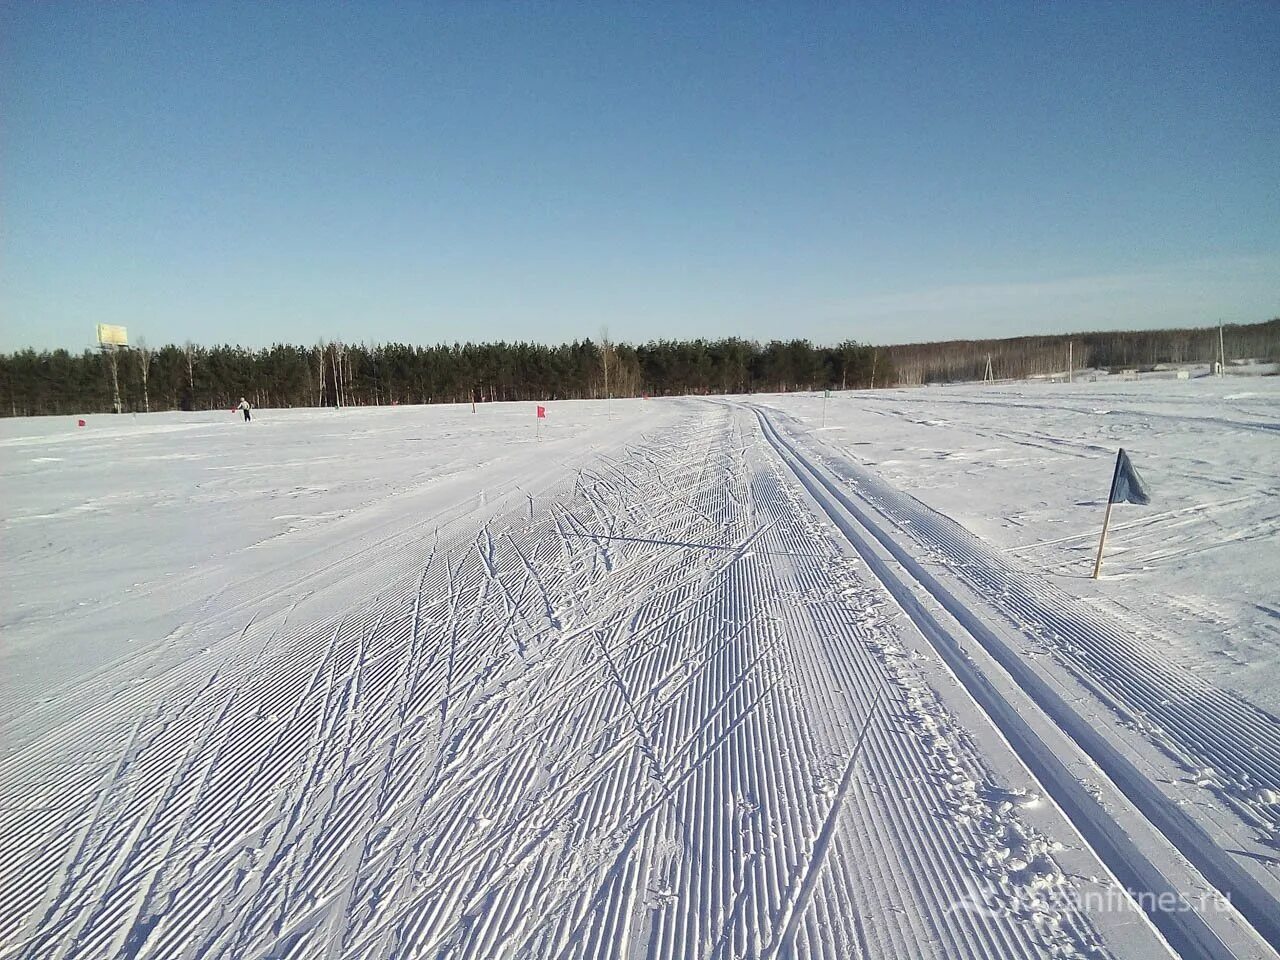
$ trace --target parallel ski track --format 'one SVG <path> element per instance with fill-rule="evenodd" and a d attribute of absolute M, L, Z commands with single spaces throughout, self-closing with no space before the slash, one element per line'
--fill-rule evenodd
<path fill-rule="evenodd" d="M 593 466 L 534 499 L 514 496 L 444 527 L 388 540 L 394 554 L 368 557 L 388 578 L 337 616 L 308 619 L 305 599 L 227 634 L 221 614 L 209 627 L 210 654 L 131 685 L 126 664 L 94 685 L 121 690 L 0 763 L 0 847 L 0 957 L 585 957 L 962 956 L 994 960 L 1105 951 L 1089 923 L 1066 903 L 1051 841 L 1023 825 L 976 749 L 897 649 L 895 619 L 880 588 L 833 548 L 744 413 L 690 405 L 687 429 L 599 455 Z M 992 910 L 951 910 L 981 886 L 991 895 Z"/>
<path fill-rule="evenodd" d="M 836 836 L 831 854 L 833 888 L 817 899 L 819 905 L 845 904 L 852 916 L 825 919 L 836 929 L 852 924 L 843 949 L 856 942 L 858 955 L 992 957 L 1047 953 L 1064 956 L 1101 947 L 1083 919 L 1057 905 L 1051 885 L 1039 890 L 1033 884 L 1055 873 L 1047 839 L 1033 836 L 1014 817 L 999 814 L 998 792 L 962 731 L 949 727 L 939 703 L 894 650 L 886 596 L 857 577 L 846 561 L 812 559 L 815 545 L 827 539 L 791 488 L 780 462 L 770 458 L 775 468 L 766 481 L 758 478 L 759 501 L 779 517 L 801 518 L 779 526 L 786 551 L 799 557 L 793 570 L 799 592 L 787 614 L 809 622 L 796 628 L 822 638 L 819 650 L 796 646 L 793 670 L 816 699 L 813 718 L 839 718 L 829 738 L 847 738 L 853 733 L 844 720 L 874 700 L 876 689 L 891 688 L 886 709 L 873 715 L 862 761 L 867 772 L 849 786 L 857 801 L 842 807 L 843 828 Z M 981 882 L 1000 903 L 998 918 L 950 909 L 974 895 L 974 863 L 987 867 Z M 1025 852 L 1031 864 L 1022 877 L 1009 877 L 1002 867 L 1012 848 Z M 927 918 L 930 940 L 924 943 L 912 918 Z M 816 679 L 825 670 L 838 679 L 835 688 Z M 851 590 L 859 616 L 850 617 L 846 598 Z M 834 885 L 856 886 L 854 898 Z M 832 564 L 840 564 L 843 575 L 833 575 Z"/>
<path fill-rule="evenodd" d="M 981 622 L 890 538 L 868 523 L 849 495 L 824 476 L 795 444 L 783 439 L 763 409 L 754 409 L 768 440 L 817 494 L 825 488 L 830 508 L 841 510 L 848 521 L 844 528 L 860 549 L 875 541 L 901 562 L 908 578 L 935 599 L 1009 671 L 1055 722 L 1067 730 L 1120 789 L 1211 883 L 1226 892 L 1273 948 L 1280 944 L 1275 895 L 1231 861 L 1231 855 L 1214 842 L 1188 812 L 1166 798 L 1108 741 L 1095 733 L 1063 702 L 1052 698 L 1033 680 L 1031 669 L 981 625 Z M 953 522 L 844 461 L 829 460 L 823 466 L 857 490 L 855 494 L 922 542 L 949 551 L 967 577 L 975 577 L 1020 615 L 1016 622 L 1022 628 L 1029 613 L 1069 632 L 1080 643 L 1091 642 L 1095 659 L 1082 660 L 1086 666 L 1105 667 L 1104 676 L 1122 681 L 1125 690 L 1154 695 L 1162 676 L 1170 676 L 1167 666 L 1155 669 L 1155 661 L 1094 614 L 1080 623 L 1071 622 L 1077 606 L 1065 601 L 1055 609 L 1048 606 L 1052 598 L 1033 595 L 1033 577 L 1012 578 L 1008 585 L 999 579 L 1003 563 L 982 564 L 993 556 Z M 1267 771 L 1274 726 L 1266 725 L 1267 716 L 1236 701 L 1222 714 L 1200 714 L 1200 724 L 1185 724 L 1223 736 L 1210 721 L 1222 716 L 1228 727 L 1244 739 L 1237 743 L 1237 752 L 1247 754 L 1241 766 L 1261 755 L 1263 763 L 1254 768 Z M 1155 916 L 1190 955 L 1216 956 L 1213 934 L 1183 922 L 1188 916 Z M 1177 681 L 1164 689 L 1163 699 L 1194 692 L 1200 699 L 1201 711 L 1235 699 L 1173 674 Z M 1106 816 L 1076 823 L 1101 851 L 1115 846 L 1098 823 L 1105 823 Z M 1053 772 L 1033 753 L 1023 753 L 1028 765 L 1052 787 Z M 1144 882 L 1131 864 L 1110 862 L 1129 884 Z M 1252 743 L 1249 737 L 1261 740 L 1261 748 L 1253 751 L 1239 751 L 1238 743 Z M 1187 721 L 1192 720 L 1190 709 L 1166 711 Z M 1002 705 L 993 701 L 988 712 L 999 721 Z M 1069 810 L 1075 801 L 1070 796 L 1058 800 Z M 1114 658 L 1099 656 L 1099 650 L 1115 650 Z M 990 694 L 971 688 L 980 702 Z M 1015 743 L 1022 734 L 1008 729 L 1006 732 Z M 856 471 L 857 480 L 849 481 L 843 471 Z"/>
<path fill-rule="evenodd" d="M 1186 670 L 1162 652 L 1164 645 L 1157 631 L 1128 617 L 1122 624 L 1088 604 L 1071 597 L 1044 578 L 1016 564 L 953 521 L 857 465 L 841 458 L 827 460 L 825 465 L 896 526 L 983 595 L 992 598 L 1021 630 L 1038 639 L 1129 722 L 1191 773 L 1203 779 L 1252 826 L 1270 836 L 1280 837 L 1280 804 L 1259 801 L 1262 790 L 1280 791 L 1280 718 Z"/>

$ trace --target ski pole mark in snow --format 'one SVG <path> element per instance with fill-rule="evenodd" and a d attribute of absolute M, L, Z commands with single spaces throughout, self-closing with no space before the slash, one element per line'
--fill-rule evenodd
<path fill-rule="evenodd" d="M 837 791 L 820 831 L 814 842 L 810 861 L 796 883 L 794 895 L 788 897 L 779 919 L 781 930 L 774 948 L 765 955 L 773 958 L 783 952 L 789 955 L 794 949 L 799 920 L 813 895 L 831 842 L 841 808 L 849 791 L 858 757 L 874 717 L 882 702 L 886 687 L 882 687 L 876 695 L 856 740 L 853 751 L 845 765 Z"/>

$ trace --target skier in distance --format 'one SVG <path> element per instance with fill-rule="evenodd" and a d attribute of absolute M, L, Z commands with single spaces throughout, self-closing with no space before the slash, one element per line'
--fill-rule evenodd
<path fill-rule="evenodd" d="M 243 412 L 245 422 L 249 422 L 251 419 L 250 411 L 251 407 L 245 398 L 242 397 L 237 409 Z"/>

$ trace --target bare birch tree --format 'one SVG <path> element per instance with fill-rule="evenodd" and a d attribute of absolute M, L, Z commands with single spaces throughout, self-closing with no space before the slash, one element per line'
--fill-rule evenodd
<path fill-rule="evenodd" d="M 194 379 L 194 367 L 196 347 L 189 339 L 185 343 L 182 349 L 186 363 L 187 371 L 188 387 L 190 392 L 191 404 L 194 410 L 196 403 L 196 399 Z"/>
<path fill-rule="evenodd" d="M 343 376 L 342 369 L 345 347 L 339 340 L 330 344 L 331 358 L 331 364 L 334 376 L 334 386 L 336 405 L 339 409 L 344 406 Z"/>
<path fill-rule="evenodd" d="M 144 402 L 144 412 L 150 413 L 148 381 L 151 363 L 155 352 L 147 345 L 145 339 L 140 338 L 134 351 L 138 359 L 139 370 Z"/>
<path fill-rule="evenodd" d="M 312 348 L 311 356 L 315 364 L 317 389 L 316 396 L 316 406 L 324 407 L 325 391 L 325 359 L 327 347 L 324 341 L 320 341 Z"/>
<path fill-rule="evenodd" d="M 601 327 L 600 335 L 601 343 L 601 360 L 603 372 L 604 392 L 607 405 L 610 398 L 610 391 L 609 378 L 611 362 L 612 346 L 607 325 Z"/>

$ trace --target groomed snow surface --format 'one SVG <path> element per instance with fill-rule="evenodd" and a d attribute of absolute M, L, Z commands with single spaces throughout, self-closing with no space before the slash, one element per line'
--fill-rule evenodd
<path fill-rule="evenodd" d="M 1278 697 L 1280 379 L 1004 385 L 806 395 L 550 404 L 539 441 L 531 404 L 257 412 L 249 425 L 224 412 L 0 422 L 3 608 L 0 662 L 0 957 L 825 957 L 829 958 L 1274 957 L 1280 938 L 1280 732 Z M 1116 447 L 1126 447 L 1154 497 L 1150 507 L 1116 506 L 1103 580 L 1088 579 Z"/>

